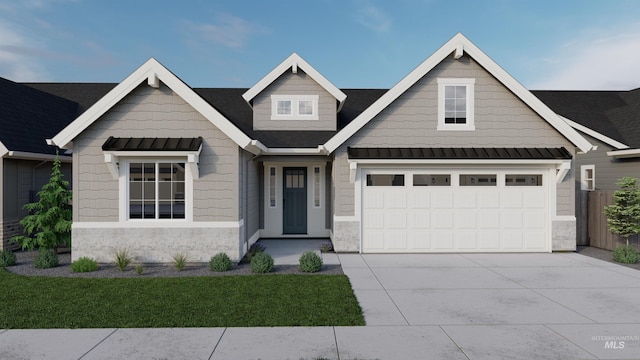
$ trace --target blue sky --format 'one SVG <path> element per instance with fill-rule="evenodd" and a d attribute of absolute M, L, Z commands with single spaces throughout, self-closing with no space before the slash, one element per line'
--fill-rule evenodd
<path fill-rule="evenodd" d="M 640 1 L 630 0 L 500 0 L 466 1 L 404 0 L 383 1 L 347 0 L 255 0 L 192 0 L 174 1 L 146 0 L 0 0 L 0 76 L 16 81 L 93 82 L 119 82 L 150 57 L 154 57 L 192 87 L 251 87 L 292 52 L 296 52 L 339 88 L 388 88 L 392 86 L 457 33 L 461 32 L 528 89 L 632 89 L 640 86 Z"/>

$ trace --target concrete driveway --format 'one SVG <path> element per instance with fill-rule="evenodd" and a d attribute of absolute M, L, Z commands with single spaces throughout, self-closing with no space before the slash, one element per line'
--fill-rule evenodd
<path fill-rule="evenodd" d="M 447 349 L 446 354 L 452 358 L 493 359 L 497 358 L 640 359 L 640 271 L 573 253 L 548 254 L 428 254 L 376 255 L 338 254 L 337 258 L 351 281 L 355 293 L 363 309 L 368 329 L 336 329 L 336 336 L 341 331 L 371 331 L 369 339 L 382 338 L 371 342 L 372 349 L 381 343 L 394 345 L 394 341 L 383 341 L 388 326 L 398 326 L 398 343 L 407 351 L 412 347 L 416 355 L 425 349 Z M 365 357 L 377 353 L 372 350 L 371 354 L 353 353 L 354 357 Z M 416 340 L 404 341 L 405 334 Z"/>

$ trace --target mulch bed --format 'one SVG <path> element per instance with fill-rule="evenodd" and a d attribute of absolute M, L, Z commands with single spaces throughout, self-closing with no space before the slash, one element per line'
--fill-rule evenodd
<path fill-rule="evenodd" d="M 143 264 L 143 273 L 139 276 L 135 269 L 135 265 L 131 265 L 124 271 L 118 270 L 115 264 L 99 264 L 98 271 L 83 273 L 75 273 L 70 270 L 71 258 L 71 253 L 59 253 L 59 266 L 47 269 L 36 269 L 33 263 L 38 251 L 16 251 L 17 262 L 15 266 L 6 267 L 7 271 L 20 275 L 32 276 L 95 278 L 120 278 L 143 277 L 175 277 L 253 275 L 249 263 L 234 264 L 232 270 L 225 272 L 214 272 L 209 269 L 208 263 L 189 263 L 182 271 L 178 271 L 172 264 Z M 323 265 L 321 271 L 314 273 L 305 273 L 300 271 L 298 265 L 275 265 L 271 273 L 263 275 L 277 274 L 330 275 L 344 274 L 340 265 Z"/>
<path fill-rule="evenodd" d="M 588 246 L 578 246 L 576 252 L 589 257 L 595 258 L 620 265 L 636 269 L 636 270 L 640 270 L 640 262 L 633 264 L 624 264 L 613 261 L 613 252 L 609 250 L 602 249 Z"/>

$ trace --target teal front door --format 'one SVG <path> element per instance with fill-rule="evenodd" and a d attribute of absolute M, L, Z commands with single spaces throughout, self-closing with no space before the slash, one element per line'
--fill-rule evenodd
<path fill-rule="evenodd" d="M 284 168 L 283 191 L 283 234 L 307 234 L 307 203 L 306 168 Z"/>

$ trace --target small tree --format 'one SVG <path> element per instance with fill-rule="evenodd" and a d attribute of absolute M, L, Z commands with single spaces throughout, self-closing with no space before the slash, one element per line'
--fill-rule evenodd
<path fill-rule="evenodd" d="M 57 251 L 58 246 L 70 246 L 71 234 L 72 212 L 70 202 L 72 195 L 69 189 L 69 182 L 63 179 L 63 175 L 60 169 L 61 163 L 56 153 L 49 182 L 38 192 L 39 200 L 25 205 L 24 209 L 30 212 L 20 222 L 26 235 L 20 235 L 12 237 L 11 241 L 18 243 L 25 249 L 33 250 L 36 246 L 42 249 L 52 249 Z"/>
<path fill-rule="evenodd" d="M 627 177 L 622 177 L 617 184 L 621 188 L 613 193 L 614 201 L 614 205 L 605 206 L 605 213 L 608 225 L 612 233 L 618 234 L 626 240 L 626 245 L 629 246 L 629 236 L 640 233 L 640 189 L 637 178 Z"/>

